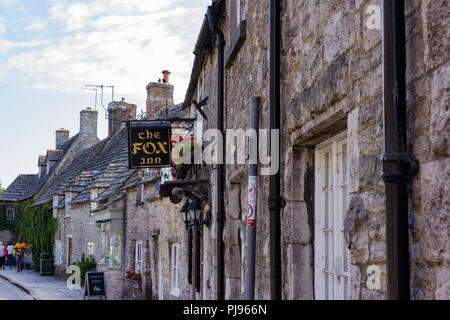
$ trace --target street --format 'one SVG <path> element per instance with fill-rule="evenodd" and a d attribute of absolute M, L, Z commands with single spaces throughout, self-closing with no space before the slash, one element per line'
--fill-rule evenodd
<path fill-rule="evenodd" d="M 32 297 L 14 285 L 7 281 L 2 278 L 0 278 L 0 300 L 33 300 Z"/>

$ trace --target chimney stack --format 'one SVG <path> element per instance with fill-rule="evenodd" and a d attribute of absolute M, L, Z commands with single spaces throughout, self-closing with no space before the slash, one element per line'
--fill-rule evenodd
<path fill-rule="evenodd" d="M 40 155 L 38 159 L 38 164 L 39 170 L 38 177 L 40 178 L 46 171 L 46 156 L 44 155 Z"/>
<path fill-rule="evenodd" d="M 63 128 L 56 130 L 55 135 L 55 146 L 56 150 L 60 150 L 61 145 L 65 143 L 69 138 L 70 131 Z"/>
<path fill-rule="evenodd" d="M 108 104 L 108 136 L 111 137 L 125 126 L 125 121 L 134 120 L 136 119 L 136 115 L 137 105 L 135 104 L 130 104 L 125 102 L 125 98 L 122 98 L 121 101 L 114 101 Z"/>
<path fill-rule="evenodd" d="M 98 112 L 89 107 L 85 108 L 87 109 L 81 111 L 80 114 L 80 133 L 79 131 L 80 136 L 93 136 L 97 137 L 97 124 Z"/>
<path fill-rule="evenodd" d="M 164 79 L 163 83 L 151 82 L 146 86 L 147 92 L 146 111 L 150 118 L 162 109 L 173 106 L 174 102 L 173 96 L 174 86 L 169 83 L 169 77 L 170 73 L 167 69 L 163 71 Z"/>

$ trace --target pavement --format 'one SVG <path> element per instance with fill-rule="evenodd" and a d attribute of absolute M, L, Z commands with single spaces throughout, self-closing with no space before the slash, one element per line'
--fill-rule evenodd
<path fill-rule="evenodd" d="M 20 290 L 25 294 L 30 296 L 33 300 L 83 300 L 83 291 L 79 289 L 70 289 L 67 287 L 66 280 L 61 279 L 54 276 L 41 276 L 40 273 L 29 270 L 24 270 L 18 273 L 15 267 L 11 270 L 7 267 L 6 269 L 0 270 L 0 279 L 5 286 L 0 286 L 0 290 L 6 290 L 7 286 L 6 283 L 9 283 L 12 289 L 11 285 Z"/>
<path fill-rule="evenodd" d="M 21 289 L 10 282 L 2 278 L 0 278 L 0 300 L 13 300 L 17 301 L 24 300 L 34 300 L 32 296 L 31 296 L 26 292 Z"/>

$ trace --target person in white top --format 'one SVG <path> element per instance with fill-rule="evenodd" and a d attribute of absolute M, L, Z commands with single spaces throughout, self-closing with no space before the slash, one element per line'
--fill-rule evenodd
<path fill-rule="evenodd" d="M 4 269 L 5 261 L 5 251 L 6 249 L 4 245 L 3 246 L 3 242 L 0 242 L 0 268 L 3 269 Z"/>
<path fill-rule="evenodd" d="M 8 254 L 8 261 L 9 269 L 12 269 L 14 258 L 13 254 L 14 250 L 14 246 L 13 246 L 12 242 L 9 242 L 7 248 L 6 247 Z"/>

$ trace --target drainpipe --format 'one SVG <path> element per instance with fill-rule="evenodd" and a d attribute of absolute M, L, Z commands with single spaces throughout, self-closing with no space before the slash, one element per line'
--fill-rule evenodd
<path fill-rule="evenodd" d="M 257 202 L 258 190 L 258 183 L 257 179 L 258 173 L 258 163 L 252 163 L 253 157 L 258 160 L 258 143 L 259 121 L 260 97 L 250 97 L 250 129 L 255 130 L 256 136 L 254 142 L 249 144 L 249 156 L 250 162 L 248 170 L 249 170 L 248 185 L 248 208 L 247 231 L 247 295 L 248 300 L 254 300 L 255 278 L 255 255 L 256 233 Z"/>
<path fill-rule="evenodd" d="M 281 8 L 280 4 L 281 0 L 269 0 L 269 31 L 270 33 L 269 44 L 269 117 L 270 131 L 275 130 L 280 130 L 280 58 L 281 36 L 280 13 Z M 282 199 L 280 195 L 280 173 L 278 169 L 276 174 L 270 176 L 268 206 L 270 214 L 270 259 L 271 281 L 271 300 L 281 300 L 281 228 L 280 213 L 282 205 Z M 270 145 L 270 151 L 273 148 L 280 148 L 280 140 L 276 146 Z"/>
<path fill-rule="evenodd" d="M 217 121 L 217 128 L 222 134 L 223 139 L 222 150 L 222 159 L 219 158 L 219 162 L 217 165 L 217 182 L 216 186 L 217 202 L 217 254 L 216 258 L 217 270 L 217 281 L 216 285 L 217 289 L 217 300 L 224 300 L 225 293 L 224 260 L 224 247 L 223 234 L 225 219 L 224 192 L 225 186 L 225 168 L 223 163 L 225 158 L 225 147 L 226 145 L 224 129 L 224 53 L 225 41 L 223 32 L 219 27 L 219 22 L 222 4 L 222 2 L 213 2 L 213 5 L 207 7 L 207 16 L 210 28 L 217 38 L 217 107 L 216 111 Z"/>
<path fill-rule="evenodd" d="M 192 243 L 193 239 L 193 233 L 192 228 L 188 228 L 188 283 L 191 284 L 192 284 L 192 251 L 193 247 Z"/>
<path fill-rule="evenodd" d="M 382 177 L 385 183 L 386 201 L 386 243 L 387 265 L 387 299 L 392 300 L 410 300 L 409 243 L 408 233 L 409 229 L 408 220 L 408 180 L 415 174 L 412 170 L 412 161 L 407 151 L 406 108 L 406 88 L 405 71 L 406 67 L 405 40 L 405 26 L 404 1 L 383 0 L 383 115 L 384 137 L 384 153 L 381 158 L 382 168 Z"/>
<path fill-rule="evenodd" d="M 200 268 L 201 261 L 200 256 L 200 245 L 201 247 L 200 241 L 201 235 L 199 226 L 196 226 L 194 235 L 195 251 L 194 256 L 195 254 L 195 272 L 194 281 L 196 292 L 198 295 L 200 292 L 200 281 L 201 277 Z"/>

